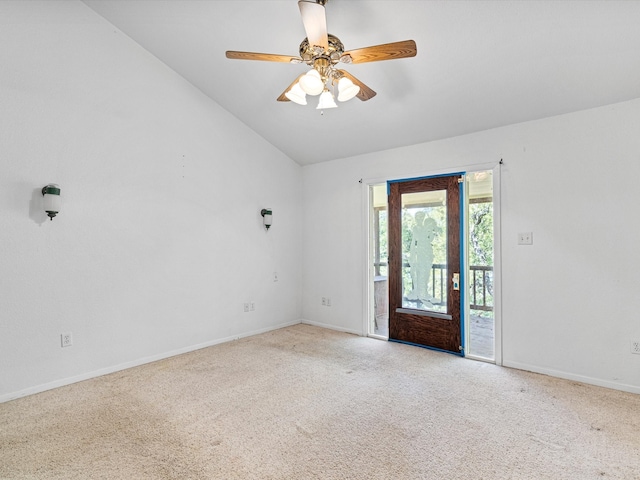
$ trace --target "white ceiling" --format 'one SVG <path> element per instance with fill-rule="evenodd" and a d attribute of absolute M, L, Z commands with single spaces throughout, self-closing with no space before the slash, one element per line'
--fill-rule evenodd
<path fill-rule="evenodd" d="M 417 41 L 417 57 L 347 66 L 343 67 L 378 93 L 376 97 L 363 103 L 356 98 L 320 115 L 313 96 L 307 106 L 275 100 L 307 66 L 303 65 L 226 59 L 225 50 L 296 55 L 305 35 L 296 0 L 84 0 L 86 4 L 294 160 L 303 165 L 430 141 L 608 104 L 640 97 L 640 1 L 485 1 L 329 0 L 326 6 L 328 31 L 341 39 L 346 50 L 410 39 Z"/>

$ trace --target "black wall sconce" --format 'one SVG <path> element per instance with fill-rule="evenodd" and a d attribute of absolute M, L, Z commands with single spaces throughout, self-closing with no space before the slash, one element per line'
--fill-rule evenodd
<path fill-rule="evenodd" d="M 270 209 L 262 209 L 261 212 L 262 218 L 263 216 L 263 221 L 264 225 L 266 228 L 268 230 L 272 224 L 272 210 Z"/>
<path fill-rule="evenodd" d="M 61 203 L 60 194 L 60 187 L 56 184 L 49 184 L 42 188 L 42 194 L 44 198 L 44 209 L 51 221 L 55 217 L 60 210 Z"/>

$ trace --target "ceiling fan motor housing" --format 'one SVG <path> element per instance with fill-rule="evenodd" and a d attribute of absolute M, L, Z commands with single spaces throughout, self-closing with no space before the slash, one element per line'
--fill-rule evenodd
<path fill-rule="evenodd" d="M 331 34 L 328 34 L 328 48 L 326 51 L 320 47 L 313 46 L 309 44 L 308 38 L 306 38 L 301 42 L 299 50 L 300 56 L 304 62 L 310 65 L 314 65 L 314 60 L 319 57 L 325 57 L 330 60 L 331 64 L 337 64 L 344 53 L 344 47 L 339 38 Z"/>
<path fill-rule="evenodd" d="M 328 48 L 326 50 L 318 46 L 313 46 L 309 44 L 308 37 L 301 42 L 299 52 L 303 62 L 311 66 L 320 73 L 323 82 L 330 78 L 335 81 L 342 77 L 341 73 L 333 67 L 340 62 L 342 57 L 344 57 L 344 47 L 339 38 L 331 34 L 327 34 L 328 42 Z"/>

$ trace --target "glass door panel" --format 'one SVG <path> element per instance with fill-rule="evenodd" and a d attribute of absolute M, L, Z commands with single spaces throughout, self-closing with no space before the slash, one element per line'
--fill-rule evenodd
<path fill-rule="evenodd" d="M 447 291 L 445 282 L 447 278 L 447 219 L 446 190 L 401 194 L 402 220 L 402 250 L 403 262 L 402 275 L 403 307 L 427 311 L 447 312 Z"/>
<path fill-rule="evenodd" d="M 495 356 L 494 286 L 494 230 L 493 215 L 494 211 L 493 198 L 493 176 L 491 171 L 480 171 L 467 174 L 468 194 L 468 282 L 469 302 L 467 354 L 492 360 Z"/>
<path fill-rule="evenodd" d="M 388 272 L 387 223 L 387 196 L 386 183 L 369 186 L 370 212 L 370 246 L 369 250 L 371 254 L 370 275 L 370 298 L 372 302 L 370 306 L 374 312 L 369 316 L 368 335 L 388 337 Z"/>

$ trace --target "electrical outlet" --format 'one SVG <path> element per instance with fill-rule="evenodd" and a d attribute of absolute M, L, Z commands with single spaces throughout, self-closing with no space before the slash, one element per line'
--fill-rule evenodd
<path fill-rule="evenodd" d="M 640 354 L 640 340 L 635 340 L 631 341 L 631 353 L 634 354 Z"/>
<path fill-rule="evenodd" d="M 250 302 L 250 311 L 255 311 L 255 302 L 251 301 L 253 302 Z"/>
<path fill-rule="evenodd" d="M 250 304 L 247 302 L 243 304 L 244 313 L 245 312 L 249 312 L 250 310 Z"/>
<path fill-rule="evenodd" d="M 328 297 L 326 299 L 326 306 L 330 307 L 331 305 L 331 299 L 332 298 Z"/>
<path fill-rule="evenodd" d="M 327 301 L 326 297 L 322 297 L 321 303 L 324 307 L 325 306 L 327 305 Z"/>
<path fill-rule="evenodd" d="M 73 345 L 73 340 L 71 331 L 66 333 L 62 333 L 61 336 L 61 347 L 68 347 Z"/>

